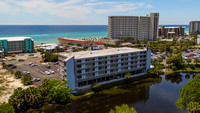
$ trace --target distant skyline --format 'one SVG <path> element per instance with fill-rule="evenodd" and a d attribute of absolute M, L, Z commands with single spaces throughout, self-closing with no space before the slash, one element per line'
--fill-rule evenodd
<path fill-rule="evenodd" d="M 196 0 L 2 0 L 0 3 L 0 14 L 1 16 L 0 21 L 0 25 L 107 25 L 108 21 L 108 16 L 116 16 L 114 15 L 121 16 L 144 16 L 152 12 L 160 12 L 160 20 L 159 25 L 188 25 L 190 21 L 196 21 L 200 20 L 200 12 L 199 14 L 200 6 L 199 8 L 200 1 Z"/>

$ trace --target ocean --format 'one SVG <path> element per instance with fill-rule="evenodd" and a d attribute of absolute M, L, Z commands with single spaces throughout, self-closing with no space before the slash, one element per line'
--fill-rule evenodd
<path fill-rule="evenodd" d="M 0 25 L 0 38 L 5 37 L 11 37 L 24 36 L 31 37 L 33 38 L 36 45 L 38 44 L 45 43 L 57 43 L 57 39 L 65 37 L 77 39 L 90 38 L 100 38 L 107 37 L 108 31 L 108 26 L 106 25 Z M 189 31 L 189 25 L 181 25 L 184 26 L 186 28 L 185 31 L 187 34 Z M 164 25 L 167 27 L 174 27 L 179 25 Z"/>

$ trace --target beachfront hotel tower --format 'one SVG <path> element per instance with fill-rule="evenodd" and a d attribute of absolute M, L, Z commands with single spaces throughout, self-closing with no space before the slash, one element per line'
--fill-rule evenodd
<path fill-rule="evenodd" d="M 108 38 L 113 39 L 119 38 L 130 37 L 134 38 L 136 41 L 136 39 L 141 40 L 155 40 L 153 39 L 157 38 L 158 34 L 159 16 L 159 13 L 150 13 L 150 17 L 149 15 L 143 16 L 108 16 Z"/>
<path fill-rule="evenodd" d="M 189 30 L 189 34 L 196 33 L 200 33 L 200 21 L 191 21 L 190 23 Z"/>
<path fill-rule="evenodd" d="M 3 37 L 1 38 L 0 39 L 0 48 L 1 52 L 3 52 L 5 54 L 20 53 L 30 53 L 34 52 L 34 40 L 30 37 Z"/>
<path fill-rule="evenodd" d="M 67 80 L 68 82 L 68 86 L 74 90 L 78 90 L 88 88 L 94 83 L 98 83 L 100 85 L 126 79 L 124 75 L 128 72 L 130 72 L 132 76 L 130 77 L 134 77 L 142 75 L 147 73 L 147 71 L 150 67 L 151 61 L 151 50 L 123 47 L 121 48 L 117 48 L 107 49 L 92 51 L 85 51 L 62 54 L 59 55 L 60 74 L 64 76 Z"/>

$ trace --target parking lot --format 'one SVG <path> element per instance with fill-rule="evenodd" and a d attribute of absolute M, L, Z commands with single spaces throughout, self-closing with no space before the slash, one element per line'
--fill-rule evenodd
<path fill-rule="evenodd" d="M 193 50 L 183 51 L 182 52 L 182 56 L 184 60 L 184 64 L 185 62 L 186 64 L 185 60 L 188 58 L 191 58 L 192 61 L 191 64 L 194 64 L 194 60 L 195 58 L 199 58 L 200 60 L 200 50 L 198 49 L 195 50 L 191 51 Z M 169 56 L 164 53 L 156 53 L 152 55 L 152 59 L 155 60 L 156 60 L 160 57 L 161 58 L 163 58 L 163 60 L 162 64 L 166 65 L 166 58 L 167 60 Z"/>
<path fill-rule="evenodd" d="M 59 70 L 58 72 L 59 66 L 60 65 L 53 63 L 40 63 L 38 62 L 42 59 L 40 58 L 33 58 L 29 59 L 24 59 L 24 61 L 19 62 L 18 60 L 8 61 L 6 61 L 6 64 L 13 64 L 17 67 L 13 69 L 14 72 L 19 71 L 23 72 L 26 71 L 30 72 L 30 74 L 32 77 L 33 78 L 40 78 L 40 81 L 37 81 L 33 82 L 33 85 L 37 86 L 40 85 L 45 78 L 50 78 L 48 79 L 56 78 L 54 79 L 62 78 L 62 76 L 59 76 Z M 46 72 L 45 74 L 45 71 L 50 71 L 48 70 L 54 71 L 54 73 L 50 73 L 49 76 Z M 50 69 L 46 68 L 47 65 L 50 65 Z M 31 63 L 37 65 L 30 65 Z"/>

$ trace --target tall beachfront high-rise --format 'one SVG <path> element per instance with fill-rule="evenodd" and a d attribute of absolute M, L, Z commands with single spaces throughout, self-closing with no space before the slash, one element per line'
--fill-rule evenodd
<path fill-rule="evenodd" d="M 149 15 L 143 16 L 109 16 L 108 19 L 108 38 L 116 39 L 117 38 L 131 37 L 135 39 L 142 40 L 155 40 L 153 39 L 157 38 L 158 34 L 159 16 L 159 13 L 150 13 L 150 17 Z"/>
<path fill-rule="evenodd" d="M 191 21 L 190 23 L 189 32 L 190 34 L 195 33 L 200 33 L 200 21 Z"/>

